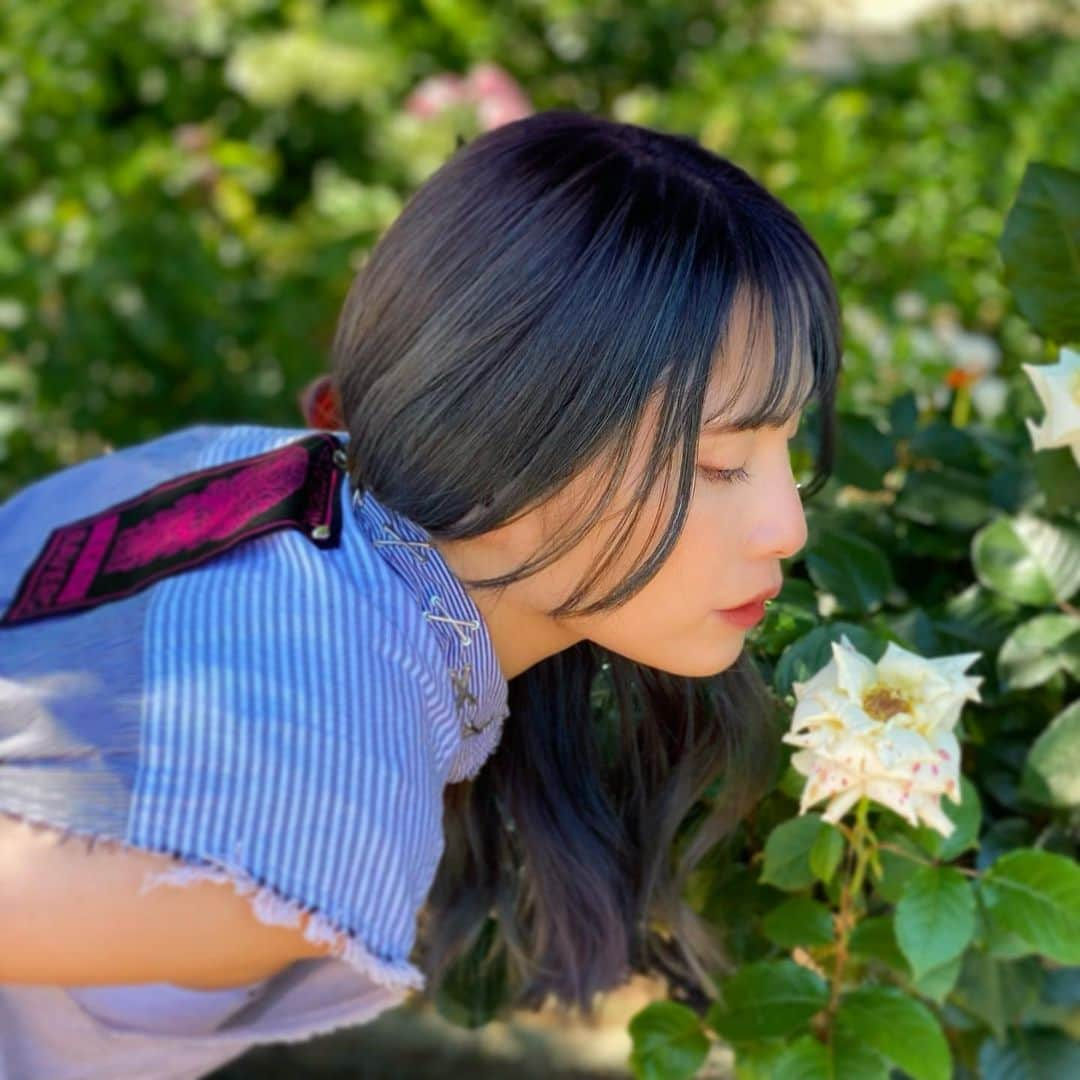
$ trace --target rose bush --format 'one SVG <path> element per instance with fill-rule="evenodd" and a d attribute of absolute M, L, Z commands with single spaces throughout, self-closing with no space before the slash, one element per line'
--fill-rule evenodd
<path fill-rule="evenodd" d="M 1017 419 L 1000 439 L 981 427 L 914 423 L 909 397 L 892 402 L 884 430 L 874 425 L 846 446 L 894 466 L 877 477 L 863 469 L 858 485 L 824 488 L 825 504 L 813 506 L 809 546 L 752 642 L 792 711 L 783 743 L 796 747 L 735 862 L 722 858 L 698 876 L 694 903 L 728 930 L 734 970 L 719 980 L 717 1000 L 703 1006 L 675 1001 L 653 1003 L 631 1020 L 636 1076 L 694 1077 L 716 1048 L 733 1054 L 737 1078 L 888 1078 L 894 1069 L 921 1078 L 1067 1074 L 1080 1068 L 1080 699 L 1080 470 L 1073 458 L 1077 352 L 1062 345 L 1059 363 L 1027 368 L 1047 416 L 1041 429 Z M 1035 163 L 1026 172 L 1001 240 L 1006 272 L 1040 334 L 1060 342 L 1080 332 L 1080 277 L 1072 259 L 1080 234 L 1053 230 L 1052 221 L 1080 222 L 1080 173 Z M 1049 453 L 1062 453 L 1053 470 L 1040 468 Z M 1017 473 L 1007 485 L 999 480 L 1006 462 Z"/>

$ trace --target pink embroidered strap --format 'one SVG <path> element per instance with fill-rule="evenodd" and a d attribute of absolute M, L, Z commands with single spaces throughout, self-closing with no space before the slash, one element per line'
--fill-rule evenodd
<path fill-rule="evenodd" d="M 299 528 L 320 548 L 338 547 L 343 517 L 338 496 L 345 456 L 337 437 L 319 432 L 262 454 L 178 477 L 90 516 L 54 529 L 22 578 L 14 599 L 0 621 L 0 627 L 80 610 L 131 595 L 166 576 L 197 566 L 245 541 L 283 527 Z"/>

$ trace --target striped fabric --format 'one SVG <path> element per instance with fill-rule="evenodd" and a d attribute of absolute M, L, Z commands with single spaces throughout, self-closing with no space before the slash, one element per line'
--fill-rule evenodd
<path fill-rule="evenodd" d="M 507 686 L 479 610 L 419 526 L 342 483 L 345 512 L 341 546 L 323 551 L 291 527 L 257 538 L 131 596 L 84 611 L 0 629 L 0 811 L 74 832 L 174 854 L 175 865 L 146 888 L 210 878 L 231 880 L 265 921 L 294 924 L 302 910 L 312 913 L 307 936 L 335 943 L 339 959 L 388 989 L 421 988 L 424 976 L 409 960 L 417 921 L 443 850 L 442 791 L 446 784 L 472 777 L 496 747 L 507 712 Z M 0 504 L 0 610 L 10 604 L 21 576 L 52 528 L 120 501 L 167 479 L 276 448 L 311 431 L 257 426 L 199 425 L 56 472 Z"/>

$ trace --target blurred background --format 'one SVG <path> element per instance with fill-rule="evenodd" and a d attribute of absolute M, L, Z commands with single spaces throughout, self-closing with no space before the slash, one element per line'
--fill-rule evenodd
<path fill-rule="evenodd" d="M 1016 374 L 1020 364 L 1050 358 L 1005 291 L 996 243 L 1025 166 L 1032 158 L 1080 168 L 1080 0 L 849 3 L 800 0 L 6 0 L 0 9 L 0 500 L 50 470 L 196 422 L 246 422 L 302 427 L 302 394 L 324 372 L 337 314 L 353 274 L 408 197 L 462 140 L 538 109 L 572 108 L 688 134 L 751 172 L 798 213 L 834 268 L 844 307 L 846 351 L 841 407 L 868 413 L 910 388 L 924 411 L 973 410 L 991 427 L 1033 392 Z M 626 1019 L 658 989 L 635 981 L 590 1032 L 547 1024 L 541 1015 L 471 1033 L 421 1000 L 363 1028 L 294 1047 L 260 1048 L 218 1074 L 222 1079 L 259 1075 L 440 1076 L 483 1061 L 489 1075 L 625 1076 Z"/>
<path fill-rule="evenodd" d="M 403 202 L 464 138 L 534 110 L 564 106 L 691 134 L 747 169 L 799 213 L 833 266 L 844 299 L 848 353 L 843 405 L 858 410 L 907 386 L 944 410 L 957 382 L 979 383 L 970 398 L 986 420 L 1008 407 L 1006 376 L 1041 349 L 1003 290 L 995 241 L 1027 159 L 1080 165 L 1080 2 L 855 2 L 794 0 L 188 0 L 6 0 L 0 8 L 0 498 L 51 469 L 194 422 L 304 424 L 297 397 L 324 370 L 337 312 L 353 274 Z"/>

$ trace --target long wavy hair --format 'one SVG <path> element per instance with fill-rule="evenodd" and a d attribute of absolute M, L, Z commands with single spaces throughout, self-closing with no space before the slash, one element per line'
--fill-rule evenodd
<path fill-rule="evenodd" d="M 509 123 L 465 143 L 420 187 L 378 242 L 353 281 L 334 336 L 332 370 L 349 439 L 349 480 L 444 541 L 478 536 L 558 492 L 579 470 L 606 454 L 620 477 L 646 404 L 659 397 L 657 435 L 645 475 L 656 479 L 677 451 L 682 455 L 675 509 L 659 544 L 610 594 L 584 602 L 603 567 L 550 615 L 610 611 L 650 581 L 678 539 L 690 500 L 706 387 L 719 355 L 733 401 L 756 361 L 722 352 L 729 313 L 737 295 L 750 297 L 752 323 L 773 329 L 772 373 L 744 427 L 783 422 L 800 407 L 817 402 L 815 470 L 802 496 L 817 492 L 831 474 L 841 339 L 838 299 L 825 259 L 794 213 L 740 168 L 686 136 L 555 109 Z M 691 871 L 724 841 L 774 783 L 779 760 L 779 704 L 745 649 L 733 666 L 710 678 L 681 677 L 629 660 L 584 639 L 509 680 L 510 713 L 496 751 L 474 779 L 444 788 L 445 851 L 420 918 L 414 956 L 432 992 L 479 947 L 509 975 L 508 1006 L 538 1009 L 550 998 L 593 1015 L 594 995 L 625 982 L 634 973 L 661 974 L 701 1002 L 717 996 L 709 972 L 731 967 L 724 944 L 682 897 Z M 496 590 L 559 559 L 603 513 L 614 490 L 609 487 L 591 514 L 511 573 L 464 583 Z M 636 513 L 612 551 L 617 555 L 640 515 Z M 795 394 L 812 367 L 810 399 Z"/>

